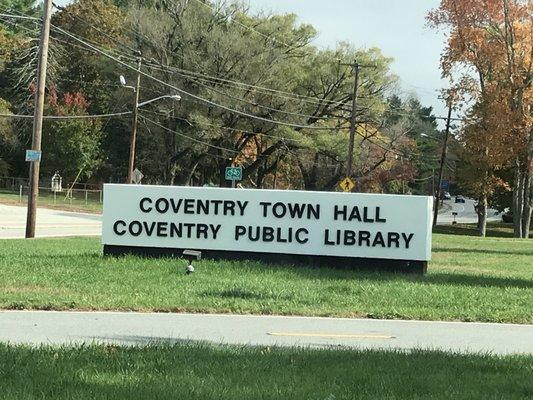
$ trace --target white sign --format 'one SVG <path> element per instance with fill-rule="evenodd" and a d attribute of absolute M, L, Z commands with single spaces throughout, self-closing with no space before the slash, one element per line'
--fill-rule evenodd
<path fill-rule="evenodd" d="M 431 219 L 432 197 L 371 194 L 242 189 L 238 191 L 222 188 L 129 185 L 105 184 L 104 189 L 104 206 L 102 242 L 106 245 L 251 252 L 377 258 L 401 260 L 428 261 L 431 256 Z"/>
<path fill-rule="evenodd" d="M 133 172 L 132 179 L 133 183 L 136 184 L 140 184 L 144 176 L 141 171 L 136 168 Z"/>

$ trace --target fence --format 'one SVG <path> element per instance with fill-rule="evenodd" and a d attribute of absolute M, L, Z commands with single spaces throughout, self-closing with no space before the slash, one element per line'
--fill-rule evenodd
<path fill-rule="evenodd" d="M 49 204 L 65 204 L 74 206 L 85 205 L 90 205 L 98 208 L 103 200 L 103 193 L 101 186 L 82 183 L 76 183 L 71 189 L 69 184 L 64 185 L 64 189 L 60 192 L 53 192 L 51 189 L 51 179 L 42 179 L 38 194 L 39 202 Z M 18 195 L 18 201 L 23 203 L 29 192 L 29 179 L 25 178 L 11 177 L 0 177 L 0 190 L 4 193 Z"/>

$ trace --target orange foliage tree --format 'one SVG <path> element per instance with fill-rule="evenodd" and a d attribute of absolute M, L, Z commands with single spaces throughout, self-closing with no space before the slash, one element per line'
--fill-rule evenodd
<path fill-rule="evenodd" d="M 441 59 L 443 75 L 449 78 L 453 85 L 472 101 L 473 105 L 467 114 L 468 119 L 464 125 L 461 137 L 465 151 L 466 162 L 472 166 L 469 172 L 477 174 L 470 179 L 476 186 L 475 191 L 479 200 L 480 234 L 485 235 L 487 198 L 496 185 L 506 184 L 495 178 L 494 174 L 499 168 L 514 168 L 513 197 L 513 213 L 515 220 L 515 237 L 527 237 L 533 204 L 533 141 L 531 101 L 532 97 L 533 13 L 533 2 L 526 0 L 442 0 L 439 7 L 428 14 L 428 22 L 434 27 L 444 27 L 449 29 L 447 45 Z"/>

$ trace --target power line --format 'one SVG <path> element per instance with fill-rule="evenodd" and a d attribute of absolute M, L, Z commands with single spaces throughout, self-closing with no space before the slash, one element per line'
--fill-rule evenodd
<path fill-rule="evenodd" d="M 80 49 L 82 49 L 86 51 L 94 54 L 98 54 L 98 53 L 89 49 L 87 49 L 81 46 L 74 43 L 72 43 L 67 40 L 60 39 L 55 37 L 51 36 L 51 39 L 54 41 Z"/>
<path fill-rule="evenodd" d="M 414 178 L 413 181 L 417 182 L 421 182 L 431 180 L 429 179 L 434 179 L 434 177 L 436 176 L 432 175 L 424 178 Z"/>
<path fill-rule="evenodd" d="M 284 93 L 290 96 L 291 99 L 298 97 L 306 98 L 314 100 L 318 102 L 333 102 L 313 97 L 286 92 L 269 88 L 263 88 L 256 86 L 234 81 L 230 81 L 219 77 L 215 77 L 209 76 L 210 79 L 214 79 L 218 81 L 224 81 L 227 83 L 231 82 L 238 85 L 252 86 L 257 89 L 272 91 L 279 93 Z M 205 79 L 209 75 L 205 75 L 192 71 L 188 71 L 183 69 L 179 69 L 175 67 L 165 66 L 161 64 L 156 62 L 158 67 L 167 68 L 175 68 L 183 73 L 196 74 L 202 75 Z M 153 45 L 153 43 L 148 37 L 144 35 L 140 32 L 131 28 L 127 28 L 133 34 L 141 37 L 149 43 Z M 156 60 L 148 59 L 143 57 L 144 64 L 150 66 L 154 68 L 153 62 Z M 119 45 L 123 45 L 122 42 L 115 39 L 108 35 L 105 35 L 109 38 L 116 41 Z M 103 33 L 97 28 L 85 21 L 86 24 L 92 27 L 99 32 Z M 181 58 L 183 57 L 175 52 L 170 52 L 173 54 Z M 81 17 L 76 16 L 77 20 Z M 335 103 L 343 103 L 341 102 L 334 102 Z M 207 6 L 207 4 L 203 4 Z"/>
<path fill-rule="evenodd" d="M 7 18 L 18 19 L 31 20 L 36 23 L 41 20 L 40 18 L 28 16 L 18 12 L 14 10 L 11 11 L 17 14 L 16 15 L 12 14 L 0 14 L 0 18 L 2 17 Z M 122 58 L 131 59 L 129 55 L 122 53 L 115 49 L 109 49 L 110 52 L 114 52 L 117 56 Z M 14 26 L 20 27 L 27 32 L 34 34 L 38 34 L 27 27 L 21 25 L 17 25 L 16 23 L 10 23 Z M 71 46 L 80 48 L 81 47 L 74 44 L 57 38 L 53 38 L 51 35 L 51 38 L 58 41 L 63 43 L 73 45 Z M 87 42 L 94 45 L 98 45 L 98 44 L 88 39 L 84 38 Z M 86 47 L 85 50 L 89 50 Z"/>
<path fill-rule="evenodd" d="M 318 127 L 310 125 L 305 125 L 270 119 L 247 113 L 243 111 L 237 110 L 231 108 L 193 94 L 166 82 L 143 71 L 140 71 L 140 74 L 165 86 L 175 90 L 179 93 L 207 104 L 235 114 L 268 123 L 286 126 L 301 129 L 326 130 L 337 130 L 340 128 L 324 127 Z M 54 29 L 90 48 L 109 58 L 131 70 L 136 70 L 134 67 L 95 46 L 79 38 L 73 34 L 56 26 L 53 26 Z"/>
<path fill-rule="evenodd" d="M 63 120 L 86 119 L 110 118 L 127 115 L 129 115 L 133 112 L 130 111 L 125 112 L 115 113 L 102 114 L 86 115 L 76 115 L 56 116 L 48 115 L 43 117 L 43 119 L 48 120 Z M 11 114 L 4 113 L 0 113 L 0 117 L 7 118 L 32 119 L 35 117 L 33 115 Z"/>
<path fill-rule="evenodd" d="M 229 108 L 185 91 L 159 79 L 151 75 L 141 71 L 141 74 L 163 85 L 174 89 L 183 94 L 199 101 L 205 103 L 224 109 L 230 112 L 266 122 L 276 124 L 305 129 L 330 130 L 334 130 L 347 129 L 340 127 L 333 128 L 327 127 L 318 127 L 288 123 L 283 121 L 272 120 Z M 58 27 L 53 26 L 53 28 L 69 37 L 70 37 L 94 51 L 109 58 L 122 65 L 132 70 L 136 70 L 134 67 L 116 58 L 95 46 L 83 40 L 71 33 Z M 367 137 L 358 132 L 358 134 L 370 143 L 381 148 L 385 151 L 394 153 L 403 157 L 405 155 L 393 151 L 393 150 L 380 145 L 374 142 Z"/>
<path fill-rule="evenodd" d="M 414 116 L 418 118 L 425 119 L 445 120 L 445 121 L 449 119 L 447 117 L 430 115 L 429 116 L 423 115 L 416 115 L 410 114 L 404 110 L 399 108 L 390 108 L 386 111 L 390 111 L 393 115 L 394 116 Z M 468 122 L 470 121 L 468 118 L 452 117 L 451 116 L 450 121 Z M 398 112 L 398 110 L 400 110 L 403 112 Z"/>
<path fill-rule="evenodd" d="M 141 115 L 141 118 L 146 120 L 163 129 L 169 132 L 173 133 L 190 140 L 207 146 L 213 148 L 234 153 L 235 154 L 241 154 L 241 152 L 234 150 L 214 145 L 209 143 L 178 132 L 173 130 L 150 119 L 143 115 Z M 367 140 L 371 143 L 383 149 L 388 153 L 396 153 L 392 149 L 388 149 L 373 142 L 369 140 Z M 262 135 L 259 133 L 252 133 L 256 135 Z M 185 121 L 190 123 L 190 121 L 183 119 Z M 224 128 L 227 129 L 232 129 L 230 128 Z M 280 139 L 282 138 L 277 138 Z"/>
<path fill-rule="evenodd" d="M 34 17 L 23 15 L 16 15 L 10 14 L 0 13 L 0 17 L 10 18 L 14 18 L 15 17 L 18 19 L 30 20 L 35 21 L 41 21 L 41 18 Z M 17 11 L 7 9 L 12 12 L 16 12 Z"/>
<path fill-rule="evenodd" d="M 213 148 L 224 151 L 230 152 L 236 154 L 242 154 L 238 151 L 234 150 L 211 144 L 211 143 L 200 140 L 188 135 L 183 134 L 179 132 L 173 130 L 150 119 L 143 115 L 140 115 L 142 119 L 144 119 L 161 128 L 167 131 L 190 140 L 204 145 Z"/>
<path fill-rule="evenodd" d="M 232 85 L 243 90 L 248 90 L 253 89 L 256 91 L 291 100 L 306 102 L 313 105 L 328 104 L 333 106 L 338 105 L 345 105 L 348 101 L 339 101 L 327 100 L 314 97 L 297 94 L 260 86 L 213 76 L 172 66 L 166 66 L 158 63 L 155 66 L 153 60 L 145 59 L 148 67 L 165 72 L 172 72 L 178 75 L 189 78 L 193 77 L 198 80 L 221 83 Z M 430 115 L 429 116 L 421 115 L 417 115 L 418 118 L 425 119 L 447 120 L 447 117 Z M 405 111 L 399 108 L 388 108 L 387 111 L 394 112 L 394 115 L 405 116 L 413 116 L 406 112 L 397 112 L 397 110 Z M 468 119 L 462 118 L 452 118 L 451 121 L 460 121 L 464 122 Z M 364 96 L 358 96 L 358 99 L 367 98 Z"/>
<path fill-rule="evenodd" d="M 268 106 L 249 100 L 234 96 L 225 92 L 220 91 L 210 86 L 205 84 L 198 81 L 193 78 L 188 78 L 193 82 L 207 89 L 208 90 L 227 97 L 232 99 L 238 101 L 249 104 L 256 107 L 262 108 L 267 110 L 284 114 L 304 117 L 310 119 L 325 120 L 330 119 L 334 119 L 338 120 L 338 117 L 331 117 L 329 116 L 325 117 L 321 117 L 317 115 L 312 115 L 295 112 L 287 111 L 275 108 Z"/>
<path fill-rule="evenodd" d="M 282 97 L 294 100 L 302 101 L 317 105 L 325 104 L 336 105 L 342 105 L 347 103 L 344 101 L 335 101 L 322 99 L 314 97 L 297 94 L 260 86 L 248 84 L 242 82 L 234 81 L 218 77 L 211 76 L 193 71 L 163 65 L 158 63 L 157 67 L 164 68 L 168 73 L 168 69 L 182 76 L 199 76 L 204 80 L 208 80 L 222 82 L 238 86 L 249 88 L 260 91 L 266 91 L 272 93 L 276 93 Z M 136 53 L 136 50 L 127 45 L 99 29 L 92 24 L 75 15 L 69 13 L 71 17 L 76 18 L 121 46 L 126 48 Z M 309 116 L 305 114 L 288 112 L 270 107 L 254 102 L 250 102 L 244 99 L 233 97 L 241 101 L 248 102 L 253 105 L 273 111 L 285 113 L 291 115 L 297 115 L 315 118 L 315 116 Z M 446 120 L 446 117 L 434 116 L 425 116 L 421 115 L 420 118 L 425 119 L 437 119 Z M 154 60 L 150 60 L 143 58 L 150 67 L 156 69 L 153 64 Z M 130 58 L 128 56 L 115 50 L 115 52 L 125 58 Z M 60 10 L 68 12 L 66 8 L 61 7 L 53 5 Z M 455 121 L 465 121 L 461 118 L 451 118 Z M 129 30 L 135 34 L 140 35 L 139 31 Z M 197 0 L 202 4 L 208 7 L 212 8 L 207 4 Z M 205 85 L 204 86 L 210 90 L 216 90 Z M 230 97 L 232 95 L 222 93 Z M 147 40 L 150 38 L 143 37 Z M 402 115 L 409 115 L 405 113 Z M 179 55 L 174 52 L 173 54 Z"/>
<path fill-rule="evenodd" d="M 320 103 L 324 105 L 328 104 L 334 106 L 347 104 L 347 101 L 338 101 L 322 99 L 279 90 L 218 77 L 176 67 L 163 65 L 158 63 L 154 65 L 154 61 L 145 58 L 146 64 L 150 68 L 165 72 L 172 72 L 183 77 L 189 78 L 193 78 L 197 80 L 230 85 L 243 90 L 248 90 L 252 89 L 261 93 L 275 96 L 291 100 L 304 102 L 315 105 L 320 105 Z M 427 119 L 446 120 L 448 117 L 429 115 L 417 115 L 418 118 Z M 397 110 L 405 110 L 397 108 L 388 108 L 387 111 L 394 112 L 395 115 L 404 116 L 413 116 L 406 112 L 397 112 Z M 453 118 L 450 120 L 465 122 L 469 120 L 463 118 Z M 358 99 L 366 98 L 366 96 L 358 96 Z M 246 101 L 245 99 L 240 99 Z"/>
<path fill-rule="evenodd" d="M 225 130 L 248 135 L 252 135 L 263 136 L 285 141 L 290 141 L 298 143 L 305 141 L 305 139 L 297 139 L 280 136 L 276 135 L 272 135 L 260 132 L 254 132 L 242 129 L 220 126 L 216 124 L 210 123 L 202 123 L 216 128 Z M 191 126 L 195 125 L 189 120 L 185 118 L 181 117 L 174 116 L 170 116 L 160 113 L 150 111 L 146 110 L 142 110 L 143 113 L 147 113 L 146 112 L 157 115 L 164 116 L 171 119 L 181 120 Z"/>
<path fill-rule="evenodd" d="M 295 143 L 300 143 L 306 139 L 301 139 L 301 140 L 280 136 L 265 134 L 266 133 L 253 132 L 240 129 L 221 126 L 214 124 L 207 123 L 206 125 L 215 127 L 217 128 L 244 134 L 253 135 L 264 136 L 274 138 L 279 140 L 297 142 Z M 360 136 L 364 140 L 388 153 L 391 153 L 400 157 L 407 158 L 404 154 L 397 151 L 391 148 L 388 148 L 375 142 L 371 139 L 360 132 L 357 132 L 358 136 Z M 168 118 L 180 120 L 185 122 L 191 126 L 194 126 L 192 122 L 187 119 L 182 117 L 170 116 L 164 116 Z M 304 145 L 303 148 L 311 149 L 317 151 L 321 149 L 312 146 Z M 147 112 L 158 115 L 163 115 L 160 113 L 152 112 L 145 110 L 141 112 Z"/>
<path fill-rule="evenodd" d="M 275 93 L 282 95 L 289 99 L 312 103 L 316 105 L 320 104 L 341 105 L 346 103 L 342 101 L 337 101 L 327 100 L 309 96 L 301 95 L 270 88 L 245 83 L 208 75 L 175 67 L 161 65 L 161 64 L 154 65 L 154 60 L 143 58 L 149 67 L 154 69 L 161 68 L 167 72 L 172 71 L 183 76 L 198 76 L 203 79 L 207 80 L 223 82 L 248 89 L 253 88 L 254 90 Z M 0 17 L 17 18 L 37 21 L 41 19 L 23 15 L 0 14 Z M 417 117 L 424 119 L 447 120 L 447 117 L 439 116 L 430 116 L 418 115 Z M 405 112 L 396 112 L 400 109 L 388 109 L 399 116 L 412 116 Z M 111 49 L 120 57 L 127 59 L 132 60 L 131 56 L 122 53 Z M 450 121 L 468 122 L 467 118 L 451 118 Z M 308 129 L 329 129 L 327 128 L 320 128 L 308 126 Z M 109 39 L 110 38 L 120 45 L 122 44 L 108 35 Z M 95 44 L 84 38 L 85 41 L 94 46 Z M 102 54 L 101 50 L 91 49 L 96 52 Z M 99 31 L 97 28 L 87 22 L 91 26 Z M 299 125 L 294 127 L 300 128 L 303 126 Z M 240 113 L 237 109 L 233 111 Z M 177 88 L 173 87 L 176 90 L 182 90 Z M 75 36 L 74 34 L 69 33 L 70 35 Z M 75 39 L 81 42 L 79 38 Z M 203 101 L 209 101 L 204 98 Z M 278 122 L 283 124 L 282 120 Z M 198 1 L 207 6 L 199 0 Z M 264 119 L 268 121 L 272 120 Z M 139 33 L 132 31 L 137 34 Z"/>
<path fill-rule="evenodd" d="M 102 30 L 75 14 L 71 12 L 68 8 L 56 5 L 53 1 L 52 4 L 58 10 L 64 12 L 72 18 L 82 22 L 87 26 L 93 29 L 110 40 L 116 43 L 135 54 L 137 54 L 139 50 L 131 48 L 132 47 L 113 37 L 106 32 Z"/>
<path fill-rule="evenodd" d="M 193 76 L 197 79 L 213 82 L 222 83 L 238 87 L 242 90 L 248 90 L 253 89 L 256 91 L 275 96 L 298 101 L 306 102 L 317 105 L 321 104 L 340 105 L 346 104 L 346 101 L 338 101 L 322 99 L 315 97 L 303 95 L 251 84 L 205 74 L 176 67 L 163 65 L 158 63 L 154 65 L 153 60 L 146 59 L 147 65 L 152 68 L 161 70 L 167 72 L 171 71 L 179 75 L 188 77 Z"/>
<path fill-rule="evenodd" d="M 198 81 L 201 80 L 208 80 L 203 77 L 198 79 L 194 76 L 192 71 L 187 71 L 192 75 L 187 75 L 186 73 L 173 71 L 177 74 L 192 79 L 191 76 L 196 78 L 192 81 L 210 90 L 238 101 L 244 102 L 257 107 L 267 109 L 271 111 L 285 114 L 305 117 L 309 119 L 312 118 L 316 118 L 320 120 L 331 119 L 336 119 L 339 117 L 327 117 L 327 118 L 295 112 L 286 111 L 268 106 L 231 95 L 225 92 L 221 92 L 210 86 Z M 79 20 L 80 20 L 100 33 L 119 44 L 124 46 L 133 51 L 130 47 L 124 45 L 119 41 L 97 28 L 93 25 L 85 21 L 76 15 L 69 15 Z M 338 105 L 344 104 L 344 102 L 335 102 L 327 100 L 322 100 L 317 98 L 313 98 L 317 105 L 321 102 Z M 67 8 L 59 7 L 54 4 L 54 6 L 60 10 L 67 12 Z M 69 42 L 56 38 L 53 39 L 69 44 Z M 223 78 L 210 77 L 211 80 L 220 80 Z M 295 97 L 286 96 L 286 98 L 293 99 L 298 99 Z M 274 91 L 274 89 L 262 88 L 265 90 Z M 70 44 L 76 47 L 81 47 L 71 43 Z M 154 68 L 153 64 L 148 66 Z M 116 52 L 123 56 L 123 53 Z M 294 96 L 299 96 L 301 95 L 294 94 Z M 232 82 L 239 84 L 238 82 Z M 241 85 L 245 85 L 243 82 Z M 281 91 L 276 91 L 281 93 Z M 304 96 L 310 98 L 312 97 Z M 166 67 L 160 66 L 164 68 Z"/>
<path fill-rule="evenodd" d="M 271 111 L 278 112 L 290 115 L 301 116 L 308 118 L 308 119 L 315 118 L 318 120 L 333 119 L 337 119 L 337 117 L 331 117 L 325 118 L 318 116 L 299 113 L 286 111 L 263 105 L 262 104 L 237 97 L 228 94 L 224 92 L 221 92 L 209 86 L 193 80 L 196 83 L 210 90 L 220 94 L 258 107 L 267 109 Z M 72 45 L 76 47 L 83 48 L 83 47 L 74 44 L 54 37 L 55 40 Z M 91 24 L 87 23 L 90 26 L 99 32 L 103 34 L 103 32 Z M 64 11 L 67 9 L 60 7 L 55 7 L 59 9 Z M 105 35 L 112 40 L 114 40 L 110 35 Z M 245 85 L 244 83 L 234 82 L 238 84 Z M 274 89 L 270 89 L 265 88 L 263 89 L 275 91 Z M 79 20 L 82 20 L 78 16 L 74 16 Z M 336 102 L 336 104 L 344 104 L 341 102 Z M 91 51 L 97 54 L 99 53 L 93 50 Z M 179 74 L 183 76 L 187 76 L 189 75 L 183 74 Z M 316 99 L 316 101 L 320 102 L 320 99 Z M 215 79 L 222 79 L 220 78 L 212 78 Z M 92 50 L 88 49 L 85 50 L 90 51 Z M 122 43 L 117 41 L 118 44 Z M 329 100 L 324 102 L 330 102 Z M 151 67 L 153 68 L 153 64 Z"/>

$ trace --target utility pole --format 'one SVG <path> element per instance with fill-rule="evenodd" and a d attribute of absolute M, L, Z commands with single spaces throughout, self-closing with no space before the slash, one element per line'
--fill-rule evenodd
<path fill-rule="evenodd" d="M 348 156 L 346 170 L 346 176 L 351 178 L 352 174 L 353 155 L 354 149 L 356 129 L 357 119 L 356 121 L 357 113 L 357 95 L 359 83 L 359 74 L 360 66 L 356 60 L 352 65 L 354 76 L 354 80 L 353 95 L 351 115 L 350 124 L 350 134 L 349 141 Z"/>
<path fill-rule="evenodd" d="M 134 166 L 135 162 L 135 156 L 136 140 L 138 120 L 138 109 L 140 92 L 141 68 L 142 58 L 140 54 L 139 55 L 137 69 L 137 76 L 136 85 L 134 91 L 134 99 L 132 123 L 132 128 L 130 141 L 129 162 L 128 166 L 127 179 L 126 184 L 132 184 Z"/>
<path fill-rule="evenodd" d="M 442 193 L 442 182 L 444 166 L 447 153 L 447 144 L 449 136 L 451 122 L 451 118 L 453 103 L 451 96 L 448 99 L 448 112 L 444 139 L 441 157 L 439 170 L 438 187 L 436 191 L 437 197 L 434 207 L 434 211 L 433 224 L 434 228 L 437 224 L 438 213 L 439 207 L 439 203 Z"/>
<path fill-rule="evenodd" d="M 354 79 L 353 94 L 351 115 L 350 122 L 350 132 L 348 152 L 348 156 L 346 168 L 346 176 L 351 179 L 352 173 L 353 156 L 354 150 L 355 140 L 357 125 L 357 97 L 359 85 L 359 74 L 361 68 L 376 68 L 376 65 L 363 65 L 358 63 L 355 59 L 353 63 L 340 63 L 340 65 L 349 66 L 351 67 L 354 75 Z"/>
<path fill-rule="evenodd" d="M 236 182 L 233 178 L 231 181 L 231 186 L 234 190 L 236 186 Z M 229 158 L 230 163 L 230 167 L 234 167 L 234 160 L 235 162 L 234 158 Z"/>
<path fill-rule="evenodd" d="M 37 82 L 37 90 L 35 94 L 34 122 L 33 126 L 32 149 L 41 152 L 41 143 L 45 94 L 48 55 L 50 24 L 52 5 L 52 0 L 45 0 L 43 6 L 43 15 L 39 47 L 37 71 L 36 76 Z M 28 204 L 27 209 L 27 216 L 25 238 L 35 238 L 36 211 L 39 183 L 39 179 L 40 161 L 34 161 L 30 163 Z"/>
<path fill-rule="evenodd" d="M 435 196 L 435 172 L 433 166 L 432 168 L 432 187 L 431 196 Z"/>

